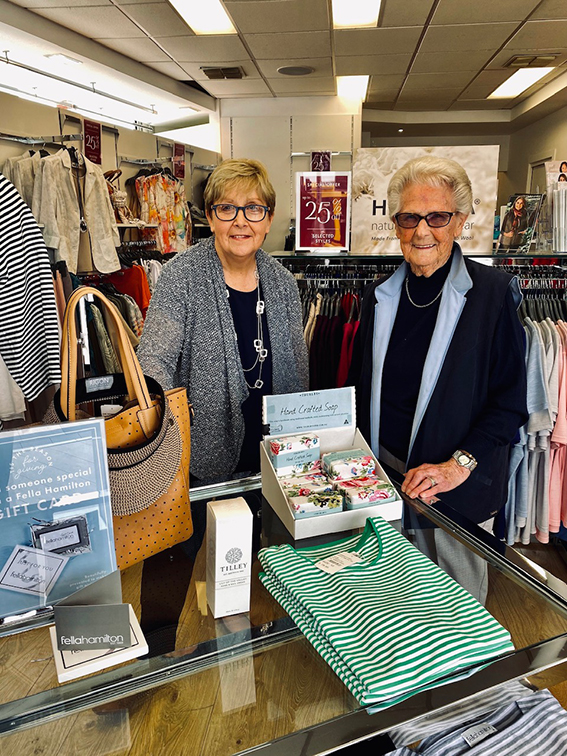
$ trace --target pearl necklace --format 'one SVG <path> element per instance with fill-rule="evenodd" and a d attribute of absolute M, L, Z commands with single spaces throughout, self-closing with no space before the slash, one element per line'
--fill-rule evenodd
<path fill-rule="evenodd" d="M 410 278 L 406 277 L 405 282 L 405 287 L 407 296 L 409 301 L 414 307 L 419 308 L 426 308 L 433 304 L 441 295 L 443 290 L 443 286 L 441 289 L 432 301 L 426 304 L 422 305 L 415 303 L 412 299 L 409 292 L 409 279 Z"/>
<path fill-rule="evenodd" d="M 262 377 L 263 364 L 268 354 L 268 350 L 264 347 L 263 330 L 262 316 L 265 310 L 265 303 L 260 297 L 260 285 L 257 267 L 255 271 L 255 276 L 257 283 L 257 300 L 256 304 L 257 326 L 257 336 L 254 340 L 254 346 L 256 353 L 256 359 L 251 367 L 247 368 L 242 367 L 245 375 L 245 382 L 249 389 L 261 389 L 264 384 Z M 260 365 L 258 375 L 258 377 L 252 385 L 246 380 L 246 373 L 250 372 L 256 368 L 258 364 Z M 226 291 L 227 299 L 231 295 L 227 287 Z"/>

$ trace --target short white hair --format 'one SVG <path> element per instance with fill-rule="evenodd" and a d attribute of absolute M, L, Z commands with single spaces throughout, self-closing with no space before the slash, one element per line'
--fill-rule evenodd
<path fill-rule="evenodd" d="M 452 191 L 454 198 L 456 211 L 466 215 L 470 214 L 472 207 L 472 189 L 470 180 L 464 168 L 458 163 L 450 159 L 428 155 L 412 159 L 404 164 L 394 175 L 390 181 L 387 192 L 388 205 L 390 217 L 395 215 L 401 210 L 402 196 L 406 188 L 412 184 L 439 187 L 445 186 Z"/>

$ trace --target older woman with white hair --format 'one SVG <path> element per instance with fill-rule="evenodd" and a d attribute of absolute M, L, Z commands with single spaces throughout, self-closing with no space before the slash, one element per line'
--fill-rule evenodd
<path fill-rule="evenodd" d="M 371 285 L 365 293 L 351 376 L 357 387 L 357 403 L 361 427 L 376 454 L 386 463 L 406 475 L 402 490 L 410 497 L 431 501 L 438 497 L 487 529 L 506 500 L 509 445 L 527 419 L 523 332 L 516 311 L 522 298 L 516 280 L 508 274 L 464 257 L 456 241 L 472 209 L 471 180 L 458 162 L 426 155 L 408 162 L 392 177 L 388 190 L 388 206 L 405 261 L 394 274 Z M 481 600 L 486 593 L 485 574 L 464 578 L 454 574 Z M 445 535 L 435 530 L 435 541 Z M 445 554 L 452 547 L 444 544 Z"/>

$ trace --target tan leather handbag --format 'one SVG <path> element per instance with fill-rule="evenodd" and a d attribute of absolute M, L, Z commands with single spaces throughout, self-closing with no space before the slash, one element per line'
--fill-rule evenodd
<path fill-rule="evenodd" d="M 92 416 L 95 405 L 120 403 L 124 408 L 105 421 L 115 542 L 118 568 L 125 569 L 149 556 L 190 538 L 193 530 L 189 500 L 190 413 L 185 389 L 179 388 L 164 392 L 156 381 L 144 375 L 115 305 L 96 289 L 83 286 L 73 292 L 67 304 L 62 330 L 62 384 L 44 418 L 45 423 L 58 423 Z M 124 373 L 77 379 L 77 346 L 76 310 L 80 299 L 90 293 L 99 300 L 112 319 L 118 332 L 119 357 Z M 86 405 L 91 411 L 77 410 L 77 406 Z"/>

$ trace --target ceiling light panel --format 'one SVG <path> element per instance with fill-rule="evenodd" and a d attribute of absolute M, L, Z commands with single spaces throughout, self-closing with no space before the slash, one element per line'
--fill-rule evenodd
<path fill-rule="evenodd" d="M 487 99 L 509 99 L 518 96 L 550 72 L 554 70 L 552 67 L 544 67 L 540 68 L 525 68 L 518 70 L 489 95 Z"/>
<path fill-rule="evenodd" d="M 197 35 L 228 35 L 237 33 L 229 17 L 220 0 L 179 0 L 169 0 L 170 3 L 190 27 Z"/>
<path fill-rule="evenodd" d="M 333 25 L 335 29 L 362 28 L 372 28 L 377 26 L 380 9 L 381 0 L 332 0 Z"/>
<path fill-rule="evenodd" d="M 369 76 L 365 75 L 366 76 L 341 76 L 337 77 L 337 93 L 339 97 L 343 97 L 350 100 L 358 100 L 363 101 L 365 100 L 369 81 Z"/>

